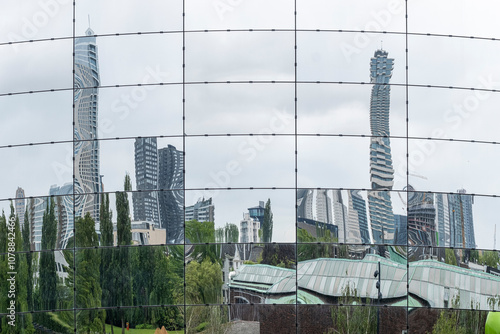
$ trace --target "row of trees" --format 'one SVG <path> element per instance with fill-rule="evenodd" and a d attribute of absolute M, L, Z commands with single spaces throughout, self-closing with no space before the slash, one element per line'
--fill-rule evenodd
<path fill-rule="evenodd" d="M 0 264 L 0 310 L 6 310 L 7 305 L 8 241 L 10 229 L 15 237 L 16 262 L 16 312 L 28 312 L 18 317 L 15 327 L 9 326 L 5 317 L 0 320 L 0 333 L 34 333 L 36 326 L 42 326 L 63 333 L 71 333 L 76 319 L 77 333 L 106 333 L 106 324 L 121 327 L 121 332 L 125 333 L 126 323 L 154 328 L 164 326 L 169 330 L 183 329 L 185 323 L 191 328 L 214 318 L 214 314 L 205 314 L 200 307 L 180 307 L 184 304 L 213 304 L 221 303 L 222 274 L 220 254 L 214 245 L 196 245 L 190 254 L 185 254 L 184 246 L 173 246 L 129 247 L 132 243 L 130 208 L 127 192 L 131 189 L 130 178 L 126 175 L 124 185 L 125 192 L 116 192 L 116 236 L 117 246 L 114 246 L 113 224 L 108 194 L 101 196 L 100 217 L 100 241 L 95 229 L 95 222 L 89 214 L 75 219 L 75 235 L 68 243 L 63 255 L 68 265 L 65 269 L 68 278 L 63 282 L 56 270 L 56 252 L 57 226 L 55 202 L 49 198 L 43 218 L 42 237 L 41 244 L 42 252 L 30 252 L 30 224 L 27 212 L 22 233 L 12 205 L 9 221 L 15 221 L 11 229 L 4 214 L 0 218 Z M 213 222 L 186 222 L 186 235 L 194 242 L 214 242 L 216 233 Z M 236 226 L 227 225 L 224 232 L 226 240 L 238 239 Z M 124 308 L 134 305 L 167 305 L 158 307 Z M 218 323 L 228 317 L 219 314 Z M 30 314 L 31 310 L 44 311 Z M 76 314 L 71 310 L 78 308 Z M 69 310 L 56 312 L 52 310 Z"/>

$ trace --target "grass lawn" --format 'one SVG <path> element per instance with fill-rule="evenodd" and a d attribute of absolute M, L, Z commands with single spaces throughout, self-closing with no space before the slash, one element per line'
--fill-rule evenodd
<path fill-rule="evenodd" d="M 130 328 L 130 330 L 125 330 L 125 334 L 154 334 L 155 330 L 156 329 L 138 329 Z M 114 327 L 114 334 L 121 334 L 121 327 L 112 326 Z M 169 334 L 182 334 L 185 332 L 183 331 L 168 331 Z M 111 333 L 111 326 L 108 324 L 106 324 L 106 331 L 107 333 Z"/>

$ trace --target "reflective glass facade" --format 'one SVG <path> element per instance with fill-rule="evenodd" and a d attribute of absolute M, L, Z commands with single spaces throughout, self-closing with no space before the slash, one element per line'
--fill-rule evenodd
<path fill-rule="evenodd" d="M 0 333 L 116 333 L 128 329 L 130 333 L 198 333 L 484 333 L 487 317 L 500 309 L 500 260 L 497 242 L 497 208 L 500 204 L 498 109 L 500 105 L 500 35 L 496 14 L 500 6 L 495 1 L 363 0 L 149 0 L 98 1 L 32 0 L 0 3 L 0 111 L 0 283 Z"/>

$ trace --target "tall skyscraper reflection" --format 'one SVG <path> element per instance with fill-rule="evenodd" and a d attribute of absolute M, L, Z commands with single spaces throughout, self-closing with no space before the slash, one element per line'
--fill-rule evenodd
<path fill-rule="evenodd" d="M 26 206 L 26 202 L 24 189 L 20 187 L 18 187 L 16 191 L 15 208 L 15 212 L 19 220 L 21 229 L 23 229 L 24 225 L 24 221 Z"/>
<path fill-rule="evenodd" d="M 74 93 L 74 176 L 75 210 L 75 216 L 84 216 L 88 211 L 96 223 L 96 229 L 99 230 L 99 214 L 100 202 L 98 194 L 102 190 L 100 176 L 99 153 L 99 144 L 97 140 L 98 126 L 98 87 L 100 82 L 98 60 L 98 51 L 93 31 L 89 28 L 86 32 L 86 37 L 75 38 Z"/>
<path fill-rule="evenodd" d="M 370 240 L 367 217 L 366 212 L 366 202 L 362 197 L 359 190 L 349 190 L 348 193 L 349 209 L 348 226 L 349 234 L 348 241 L 354 243 L 362 243 L 369 244 Z"/>
<path fill-rule="evenodd" d="M 408 192 L 408 213 L 407 220 L 410 245 L 429 246 L 435 246 L 437 242 L 436 239 L 436 229 L 435 225 L 436 209 L 434 205 L 434 196 L 432 193 L 416 192 L 412 186 L 409 184 L 407 188 Z"/>
<path fill-rule="evenodd" d="M 388 57 L 388 52 L 383 50 L 377 50 L 371 59 L 370 68 L 371 83 L 373 84 L 371 95 L 370 112 L 370 125 L 372 137 L 370 147 L 370 173 L 371 189 L 368 193 L 369 212 L 374 243 L 393 243 L 394 240 L 395 224 L 390 192 L 393 186 L 394 172 L 391 155 L 389 123 L 390 95 L 390 90 L 389 81 L 392 75 L 394 60 Z"/>
<path fill-rule="evenodd" d="M 158 158 L 157 141 L 156 137 L 148 137 L 144 138 L 136 138 L 135 143 L 135 169 L 136 189 L 140 191 L 132 194 L 133 201 L 134 219 L 137 221 L 146 221 L 153 222 L 156 227 L 160 227 L 160 223 L 158 197 L 158 192 L 153 190 L 158 190 Z"/>
<path fill-rule="evenodd" d="M 183 171 L 184 167 L 183 152 L 178 150 L 172 144 L 167 147 L 158 150 L 159 160 L 159 189 L 164 190 L 159 193 L 159 203 L 161 223 L 161 228 L 166 228 L 166 235 L 167 243 L 180 243 L 184 242 L 184 232 L 183 228 L 184 222 L 184 176 Z"/>

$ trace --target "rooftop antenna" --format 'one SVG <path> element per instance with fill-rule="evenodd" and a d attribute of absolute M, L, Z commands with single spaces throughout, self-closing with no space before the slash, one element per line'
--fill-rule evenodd
<path fill-rule="evenodd" d="M 496 225 L 495 223 L 494 234 L 494 242 L 493 249 L 496 250 Z"/>
<path fill-rule="evenodd" d="M 91 22 L 90 18 L 90 14 L 88 14 L 88 26 L 90 29 Z"/>
<path fill-rule="evenodd" d="M 381 50 L 383 50 L 383 41 L 381 39 Z"/>

